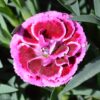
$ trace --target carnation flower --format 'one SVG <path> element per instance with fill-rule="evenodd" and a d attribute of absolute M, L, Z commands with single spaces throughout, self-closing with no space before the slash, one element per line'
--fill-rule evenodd
<path fill-rule="evenodd" d="M 49 12 L 40 13 L 35 15 L 28 19 L 20 25 L 20 27 L 15 31 L 10 44 L 11 51 L 11 55 L 14 61 L 14 69 L 16 73 L 20 76 L 22 80 L 26 82 L 37 86 L 44 87 L 48 86 L 51 87 L 56 87 L 66 83 L 70 80 L 76 71 L 79 63 L 82 61 L 84 56 L 86 52 L 86 47 L 87 43 L 85 35 L 81 26 L 78 22 L 70 20 L 72 16 L 68 15 L 70 14 L 53 11 L 47 11 Z"/>

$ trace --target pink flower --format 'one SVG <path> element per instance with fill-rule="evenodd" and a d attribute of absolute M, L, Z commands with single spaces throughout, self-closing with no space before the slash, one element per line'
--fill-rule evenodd
<path fill-rule="evenodd" d="M 37 86 L 44 86 L 54 87 L 67 83 L 72 77 L 75 72 L 76 72 L 78 65 L 82 60 L 84 56 L 86 51 L 86 47 L 87 43 L 85 35 L 82 28 L 78 22 L 70 20 L 71 16 L 65 13 L 62 13 L 54 11 L 49 11 L 44 13 L 40 13 L 28 19 L 23 23 L 22 24 L 19 29 L 18 28 L 12 38 L 11 44 L 10 45 L 11 51 L 11 55 L 14 61 L 14 67 L 15 71 L 24 81 Z"/>

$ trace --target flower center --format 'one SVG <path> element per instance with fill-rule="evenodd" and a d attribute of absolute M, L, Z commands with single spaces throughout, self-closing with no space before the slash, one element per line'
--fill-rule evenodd
<path fill-rule="evenodd" d="M 48 57 L 49 55 L 49 49 L 47 47 L 43 47 L 42 50 L 42 54 L 44 57 Z"/>

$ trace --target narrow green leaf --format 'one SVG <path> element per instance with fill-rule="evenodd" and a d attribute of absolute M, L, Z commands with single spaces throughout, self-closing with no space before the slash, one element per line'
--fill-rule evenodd
<path fill-rule="evenodd" d="M 21 94 L 20 100 L 27 100 L 25 99 L 23 94 Z"/>
<path fill-rule="evenodd" d="M 23 0 L 12 0 L 12 1 L 15 5 L 15 6 L 21 13 L 24 19 L 25 20 L 31 16 L 32 16 L 32 15 L 26 4 L 27 3 Z M 30 6 L 31 6 L 31 5 L 30 4 Z"/>
<path fill-rule="evenodd" d="M 5 4 L 4 0 L 0 0 L 0 7 L 4 7 L 5 5 Z"/>
<path fill-rule="evenodd" d="M 8 59 L 8 61 L 12 64 L 13 64 L 13 60 L 12 59 Z"/>
<path fill-rule="evenodd" d="M 19 91 L 17 89 L 12 87 L 8 85 L 2 84 L 0 84 L 0 94 L 5 93 L 9 93 Z"/>
<path fill-rule="evenodd" d="M 8 0 L 4 0 L 5 4 L 8 4 Z"/>
<path fill-rule="evenodd" d="M 78 0 L 60 0 L 66 5 L 71 5 L 77 1 Z"/>
<path fill-rule="evenodd" d="M 40 1 L 36 0 L 31 0 L 34 6 L 36 12 L 40 11 L 40 9 L 38 3 Z"/>
<path fill-rule="evenodd" d="M 24 7 L 20 9 L 22 15 L 24 19 L 25 20 L 33 15 L 31 13 L 29 10 L 25 5 Z"/>
<path fill-rule="evenodd" d="M 100 73 L 98 73 L 97 78 L 97 84 L 100 89 Z"/>
<path fill-rule="evenodd" d="M 80 88 L 76 88 L 72 90 L 72 94 L 75 95 L 80 95 L 89 96 L 93 97 L 97 99 L 100 99 L 100 90 L 96 90 L 91 88 L 83 87 L 78 87 Z"/>
<path fill-rule="evenodd" d="M 68 10 L 74 15 L 76 15 L 76 14 L 73 10 L 70 5 L 65 5 L 65 3 L 61 0 L 57 0 L 62 6 Z"/>
<path fill-rule="evenodd" d="M 81 9 L 81 13 L 86 14 L 87 12 L 87 6 L 85 6 L 86 4 L 86 0 L 80 0 L 79 3 Z"/>
<path fill-rule="evenodd" d="M 8 48 L 9 46 L 10 41 L 9 37 L 7 37 L 5 33 L 2 29 L 0 25 L 0 44 L 4 45 L 3 46 Z"/>
<path fill-rule="evenodd" d="M 83 22 L 87 22 L 96 24 L 100 25 L 100 18 L 93 15 L 82 15 L 78 16 L 73 16 L 72 20 L 80 21 Z"/>
<path fill-rule="evenodd" d="M 14 2 L 16 8 L 17 7 L 19 9 L 20 9 L 25 6 L 25 2 L 27 1 L 24 0 L 11 0 L 13 4 Z"/>
<path fill-rule="evenodd" d="M 19 0 L 12 0 L 12 3 L 14 3 L 16 5 L 16 7 L 21 8 L 21 4 L 20 3 L 21 0 L 19 1 Z M 23 0 L 22 1 L 23 1 Z"/>
<path fill-rule="evenodd" d="M 32 15 L 34 15 L 36 12 L 36 10 L 34 6 L 32 1 L 31 0 L 27 0 L 26 3 L 27 8 L 29 9 Z"/>
<path fill-rule="evenodd" d="M 58 100 L 58 95 L 61 90 L 62 92 L 63 87 L 59 86 L 61 87 L 57 87 L 53 89 L 51 95 L 50 96 L 50 100 Z M 69 94 L 71 94 L 67 92 L 67 95 L 62 95 L 60 100 L 69 100 L 68 97 L 69 99 Z"/>
<path fill-rule="evenodd" d="M 25 0 L 16 0 L 17 2 L 20 6 L 21 7 L 23 7 L 25 4 Z"/>
<path fill-rule="evenodd" d="M 60 91 L 59 88 L 61 87 L 56 87 L 58 88 L 54 88 L 51 94 L 50 99 L 51 100 L 58 100 L 58 97 L 57 96 Z"/>
<path fill-rule="evenodd" d="M 10 95 L 8 94 L 4 94 L 0 95 L 0 100 L 11 100 Z"/>
<path fill-rule="evenodd" d="M 94 0 L 94 4 L 93 2 L 94 6 L 95 15 L 99 17 L 100 17 L 100 0 Z"/>
<path fill-rule="evenodd" d="M 80 95 L 75 96 L 77 97 L 77 100 L 84 100 L 84 97 Z"/>
<path fill-rule="evenodd" d="M 43 89 L 48 91 L 51 92 L 52 92 L 54 88 L 44 87 Z"/>
<path fill-rule="evenodd" d="M 0 45 L 1 45 L 6 48 L 9 48 L 9 43 L 5 41 L 0 40 Z"/>
<path fill-rule="evenodd" d="M 95 75 L 100 72 L 100 58 L 96 58 L 96 59 L 85 66 L 82 71 L 81 71 L 73 77 L 73 78 L 65 87 L 60 93 L 59 96 L 66 93 L 68 91 L 80 85 L 81 84 Z"/>
<path fill-rule="evenodd" d="M 80 11 L 79 7 L 78 0 L 72 5 L 71 6 L 71 7 L 75 13 L 75 14 L 79 16 L 80 15 Z"/>
<path fill-rule="evenodd" d="M 51 10 L 52 5 L 50 1 L 47 7 L 47 11 Z"/>
<path fill-rule="evenodd" d="M 0 59 L 0 69 L 3 68 L 3 65 Z"/>
<path fill-rule="evenodd" d="M 18 100 L 18 98 L 17 93 L 12 93 L 11 100 Z"/>
<path fill-rule="evenodd" d="M 62 89 L 62 87 L 56 87 L 58 88 L 54 88 L 52 92 L 49 100 L 69 100 L 69 94 L 71 93 L 67 93 L 66 95 L 62 95 L 61 94 L 60 99 L 58 99 L 58 95 L 59 93 Z"/>
<path fill-rule="evenodd" d="M 30 84 L 24 83 L 20 85 L 21 88 L 25 88 Z"/>
<path fill-rule="evenodd" d="M 3 37 L 7 40 L 8 40 L 9 43 L 11 39 L 11 34 L 5 30 L 3 26 L 0 26 L 0 31 Z M 0 25 L 1 25 L 1 24 L 0 23 Z"/>
<path fill-rule="evenodd" d="M 1 24 L 0 27 L 0 42 L 3 46 L 8 48 L 9 46 L 10 41 L 11 37 L 11 35 L 9 33 L 2 29 Z"/>
<path fill-rule="evenodd" d="M 72 14 L 80 16 L 78 15 L 80 15 L 80 11 L 79 7 L 78 0 L 57 0 L 60 4 L 72 13 Z"/>
<path fill-rule="evenodd" d="M 0 23 L 2 28 L 6 30 L 5 31 L 9 32 L 7 25 L 3 17 L 3 16 L 0 15 Z"/>
<path fill-rule="evenodd" d="M 18 26 L 20 23 L 18 19 L 17 17 L 16 19 L 16 17 L 13 13 L 9 7 L 5 6 L 6 7 L 0 7 L 0 14 L 2 14 L 14 27 Z"/>
<path fill-rule="evenodd" d="M 14 85 L 16 78 L 14 75 L 13 78 L 12 76 L 8 82 L 10 85 L 14 87 Z"/>
<path fill-rule="evenodd" d="M 14 3 L 13 2 L 9 2 L 7 5 L 11 7 L 15 7 L 16 8 Z"/>

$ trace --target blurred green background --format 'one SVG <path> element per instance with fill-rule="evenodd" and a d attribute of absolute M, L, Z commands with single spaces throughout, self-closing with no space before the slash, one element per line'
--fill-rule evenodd
<path fill-rule="evenodd" d="M 100 0 L 0 0 L 0 100 L 100 100 Z M 78 70 L 73 78 L 68 84 L 55 88 L 48 88 L 50 87 L 44 88 L 36 87 L 23 82 L 14 72 L 13 66 L 13 62 L 10 55 L 10 50 L 9 45 L 12 35 L 13 30 L 29 17 L 35 14 L 41 12 L 48 11 L 51 10 L 57 10 L 55 11 L 65 12 L 73 15 L 73 16 L 72 20 L 76 20 L 80 22 L 81 23 L 83 27 L 87 37 L 88 43 L 87 53 L 84 59 L 80 64 Z"/>

